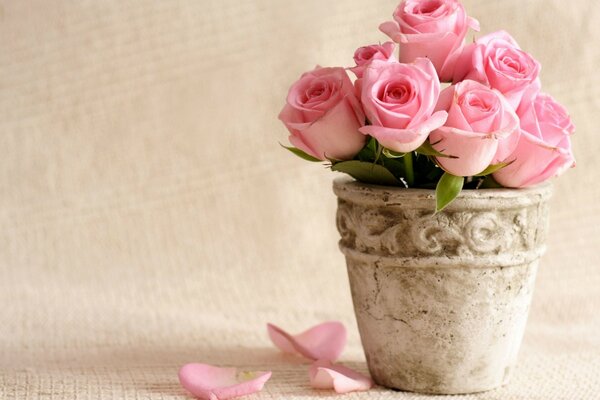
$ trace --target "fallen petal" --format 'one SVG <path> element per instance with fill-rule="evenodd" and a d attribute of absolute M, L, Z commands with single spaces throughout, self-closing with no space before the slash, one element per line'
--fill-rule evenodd
<path fill-rule="evenodd" d="M 338 393 L 346 393 L 354 391 L 365 391 L 369 389 L 374 385 L 370 378 L 351 369 L 340 365 L 335 365 L 326 360 L 317 360 L 311 367 L 309 371 L 310 383 L 312 387 L 319 389 L 333 389 Z"/>
<path fill-rule="evenodd" d="M 179 379 L 181 384 L 185 389 L 198 398 L 205 400 L 224 400 L 236 397 L 251 394 L 260 391 L 271 376 L 271 371 L 265 372 L 260 371 L 254 372 L 243 372 L 238 374 L 236 368 L 222 368 L 200 363 L 191 363 L 183 366 L 179 371 Z"/>
<path fill-rule="evenodd" d="M 324 359 L 333 361 L 337 360 L 346 344 L 347 336 L 346 329 L 342 323 L 335 321 L 330 321 L 315 326 L 298 335 L 292 335 L 280 328 L 272 324 L 268 323 L 267 328 L 269 336 L 272 341 L 278 348 L 287 353 L 298 353 L 307 358 L 314 360 Z"/>

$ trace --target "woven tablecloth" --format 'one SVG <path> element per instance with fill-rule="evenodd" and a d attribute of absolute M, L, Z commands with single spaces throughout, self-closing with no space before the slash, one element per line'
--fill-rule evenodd
<path fill-rule="evenodd" d="M 276 118 L 292 80 L 315 65 L 349 65 L 356 46 L 386 40 L 376 27 L 390 17 L 396 1 L 322 0 L 81 1 L 3 0 L 0 9 L 0 399 L 187 399 L 177 380 L 178 367 L 192 361 L 274 371 L 263 392 L 248 399 L 307 399 L 335 396 L 330 392 L 314 392 L 308 385 L 306 362 L 277 352 L 269 342 L 264 325 L 269 321 L 296 332 L 323 320 L 340 319 L 349 328 L 349 344 L 341 361 L 359 370 L 367 371 L 352 309 L 344 261 L 337 247 L 332 173 L 317 164 L 304 163 L 279 148 L 278 141 L 286 142 L 286 131 Z M 600 399 L 600 189 L 598 182 L 600 87 L 597 83 L 600 60 L 600 3 L 589 1 L 530 0 L 464 1 L 469 13 L 480 20 L 484 34 L 504 27 L 542 63 L 543 88 L 568 107 L 578 128 L 574 141 L 578 165 L 555 184 L 548 251 L 543 259 L 518 367 L 509 386 L 484 394 L 456 399 Z M 365 393 L 346 395 L 348 399 L 424 399 L 428 397 L 377 388 Z"/>

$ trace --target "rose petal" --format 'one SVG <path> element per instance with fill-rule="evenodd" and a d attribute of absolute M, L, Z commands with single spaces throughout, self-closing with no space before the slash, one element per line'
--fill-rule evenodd
<path fill-rule="evenodd" d="M 504 120 L 501 129 L 503 131 L 496 134 L 499 140 L 497 152 L 492 163 L 505 162 L 514 151 L 518 144 L 521 130 L 519 128 L 519 118 L 510 106 L 505 98 L 500 95 L 499 97 L 502 103 L 504 110 L 503 116 Z"/>
<path fill-rule="evenodd" d="M 311 367 L 309 371 L 310 383 L 312 387 L 319 389 L 333 389 L 338 393 L 346 393 L 354 391 L 365 391 L 369 389 L 374 385 L 370 378 L 351 369 L 340 365 L 334 365 L 330 362 L 326 360 L 317 360 Z"/>
<path fill-rule="evenodd" d="M 231 398 L 251 394 L 260 391 L 271 376 L 272 372 L 254 372 L 238 375 L 236 368 L 222 368 L 200 363 L 191 363 L 183 366 L 179 371 L 179 379 L 181 384 L 185 389 L 198 398 L 205 400 L 223 400 Z"/>
<path fill-rule="evenodd" d="M 378 140 L 380 144 L 389 149 L 398 152 L 404 153 L 413 151 L 420 147 L 427 139 L 429 133 L 443 126 L 448 115 L 446 111 L 437 111 L 426 120 L 421 123 L 406 129 L 398 129 L 372 125 L 363 126 L 358 130 L 363 134 L 372 136 Z"/>
<path fill-rule="evenodd" d="M 445 60 L 451 52 L 457 40 L 457 36 L 451 32 L 439 32 L 441 33 L 421 34 L 408 34 L 404 35 L 401 42 L 401 49 L 398 60 L 402 63 L 409 63 L 413 61 L 417 58 L 426 55 L 431 61 L 437 71 L 441 71 Z"/>
<path fill-rule="evenodd" d="M 498 147 L 498 141 L 483 134 L 473 132 L 463 131 L 455 128 L 443 127 L 431 133 L 429 139 L 436 150 L 457 157 L 457 158 L 436 157 L 437 163 L 445 170 L 456 176 L 471 176 L 481 172 L 491 163 Z"/>
<path fill-rule="evenodd" d="M 481 37 L 477 39 L 477 43 L 487 45 L 494 40 L 501 40 L 507 42 L 511 46 L 520 49 L 520 47 L 516 41 L 508 32 L 503 30 L 499 30 L 488 34 Z"/>
<path fill-rule="evenodd" d="M 306 146 L 314 152 L 309 153 L 322 160 L 326 160 L 328 157 L 340 160 L 352 159 L 357 152 L 362 148 L 365 142 L 365 137 L 360 134 L 358 130 L 361 124 L 357 118 L 357 108 L 361 105 L 350 100 L 355 100 L 354 96 L 348 96 L 327 112 L 324 117 L 304 127 L 299 135 Z M 316 149 L 322 149 L 318 153 Z"/>
<path fill-rule="evenodd" d="M 342 323 L 335 321 L 330 321 L 315 326 L 297 335 L 292 335 L 280 328 L 272 324 L 268 323 L 267 328 L 270 339 L 281 350 L 288 353 L 298 353 L 305 357 L 313 360 L 322 359 L 334 361 L 339 357 L 345 346 L 347 338 L 346 330 Z"/>
<path fill-rule="evenodd" d="M 503 186 L 517 188 L 530 186 L 544 181 L 563 173 L 569 168 L 575 166 L 575 160 L 572 153 L 570 141 L 568 136 L 564 136 L 564 142 L 559 144 L 562 147 L 549 147 L 543 140 L 522 130 L 518 147 L 511 157 L 514 161 L 506 167 L 501 169 L 493 174 L 494 178 Z"/>
<path fill-rule="evenodd" d="M 400 28 L 397 22 L 393 21 L 388 21 L 381 24 L 380 24 L 379 28 L 381 32 L 387 35 L 395 42 L 399 43 L 401 40 L 403 36 L 400 32 Z"/>
<path fill-rule="evenodd" d="M 478 20 L 472 17 L 468 17 L 467 19 L 467 23 L 470 28 L 478 32 L 480 31 L 480 24 Z"/>
<path fill-rule="evenodd" d="M 380 144 L 389 149 L 398 152 L 404 153 L 416 150 L 420 146 L 422 145 L 427 138 L 428 133 L 423 133 L 414 129 L 401 129 L 389 128 L 372 125 L 368 125 L 360 128 L 359 130 L 361 133 L 375 137 Z"/>
<path fill-rule="evenodd" d="M 430 116 L 427 120 L 411 128 L 422 134 L 428 134 L 444 125 L 446 122 L 449 114 L 445 111 L 437 111 Z"/>
<path fill-rule="evenodd" d="M 312 156 L 320 159 L 320 156 L 311 148 L 306 144 L 300 135 L 290 135 L 288 138 L 289 142 L 295 147 Z"/>

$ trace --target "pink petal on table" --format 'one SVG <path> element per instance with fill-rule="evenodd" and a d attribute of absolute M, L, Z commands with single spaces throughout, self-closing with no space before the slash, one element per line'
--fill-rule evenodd
<path fill-rule="evenodd" d="M 309 371 L 310 383 L 312 387 L 319 389 L 333 389 L 338 393 L 346 393 L 354 391 L 365 391 L 369 389 L 374 385 L 370 378 L 351 369 L 340 365 L 335 365 L 326 360 L 317 360 L 311 367 Z"/>
<path fill-rule="evenodd" d="M 205 400 L 223 400 L 254 393 L 260 391 L 263 387 L 266 381 L 270 378 L 272 373 L 260 371 L 254 372 L 243 372 L 238 374 L 236 368 L 222 368 L 200 363 L 191 363 L 183 366 L 179 371 L 179 379 L 181 384 L 185 389 L 198 398 Z"/>
<path fill-rule="evenodd" d="M 268 323 L 267 328 L 269 336 L 273 343 L 281 350 L 288 353 L 298 353 L 307 358 L 314 360 L 324 359 L 334 361 L 339 357 L 345 346 L 347 338 L 346 329 L 342 323 L 335 321 L 330 321 L 315 326 L 297 335 L 292 335 L 280 328 L 272 324 Z"/>

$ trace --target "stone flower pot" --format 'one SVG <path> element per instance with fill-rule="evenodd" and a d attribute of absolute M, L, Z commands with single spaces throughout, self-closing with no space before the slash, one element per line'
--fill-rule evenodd
<path fill-rule="evenodd" d="M 548 202 L 552 187 L 547 185 L 524 189 L 495 189 L 465 190 L 443 211 L 434 215 L 435 204 L 434 191 L 369 185 L 342 178 L 334 181 L 334 191 L 338 198 L 337 226 L 341 236 L 340 247 L 346 258 L 354 306 L 361 338 L 371 376 L 378 384 L 395 389 L 426 393 L 447 394 L 471 393 L 493 389 L 506 383 L 515 365 L 529 310 L 539 258 L 544 253 L 548 222 Z"/>

